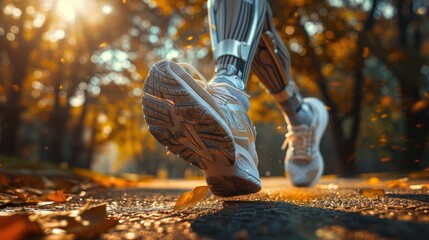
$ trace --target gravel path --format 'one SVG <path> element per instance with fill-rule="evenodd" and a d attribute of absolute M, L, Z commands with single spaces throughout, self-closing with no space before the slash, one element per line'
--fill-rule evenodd
<path fill-rule="evenodd" d="M 396 188 L 388 187 L 383 183 L 373 186 L 362 180 L 353 179 L 345 180 L 324 180 L 315 187 L 306 189 L 291 187 L 282 177 L 264 180 L 265 187 L 260 193 L 248 196 L 221 199 L 210 195 L 193 209 L 179 212 L 172 210 L 175 200 L 185 189 L 120 189 L 91 193 L 102 202 L 108 200 L 111 215 L 119 216 L 123 221 L 108 233 L 103 235 L 103 239 L 114 239 L 118 238 L 135 239 L 141 238 L 150 239 L 178 239 L 182 238 L 193 239 L 346 239 L 429 239 L 429 190 L 424 187 L 420 189 L 422 182 L 408 182 L 410 187 Z M 179 182 L 175 186 L 204 185 L 204 182 Z"/>
<path fill-rule="evenodd" d="M 182 193 L 200 185 L 205 185 L 205 181 L 153 181 L 139 188 L 105 189 L 100 188 L 89 191 L 82 198 L 76 195 L 68 202 L 63 204 L 42 206 L 36 208 L 30 207 L 26 211 L 57 210 L 66 210 L 80 208 L 90 199 L 96 203 L 108 203 L 108 214 L 119 218 L 119 224 L 99 237 L 103 239 L 271 239 L 429 239 L 429 191 L 427 182 L 408 181 L 405 186 L 395 186 L 383 180 L 375 184 L 359 179 L 324 179 L 313 188 L 292 188 L 284 178 L 263 179 L 264 190 L 257 194 L 232 198 L 219 198 L 209 195 L 193 209 L 182 211 L 173 210 L 174 203 Z M 10 212 L 26 210 L 22 208 L 8 208 L 2 210 Z"/>

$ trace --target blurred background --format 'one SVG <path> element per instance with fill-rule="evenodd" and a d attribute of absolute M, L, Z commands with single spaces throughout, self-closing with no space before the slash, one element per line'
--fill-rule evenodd
<path fill-rule="evenodd" d="M 48 165 L 87 168 L 106 173 L 135 173 L 152 175 L 162 178 L 189 178 L 202 176 L 198 169 L 180 160 L 156 142 L 149 133 L 141 112 L 142 85 L 151 65 L 162 59 L 192 63 L 208 78 L 212 78 L 214 66 L 209 39 L 206 0 L 0 0 L 0 164 L 19 167 L 30 165 L 35 167 Z M 321 146 L 326 162 L 326 174 L 345 176 L 368 172 L 429 171 L 429 0 L 279 0 L 270 1 L 278 30 L 290 51 L 293 71 L 297 83 L 305 96 L 318 96 L 325 102 L 330 113 L 330 125 Z M 284 152 L 280 150 L 287 129 L 282 117 L 256 76 L 252 75 L 248 87 L 251 97 L 251 117 L 258 129 L 257 139 L 261 176 L 283 176 Z"/>

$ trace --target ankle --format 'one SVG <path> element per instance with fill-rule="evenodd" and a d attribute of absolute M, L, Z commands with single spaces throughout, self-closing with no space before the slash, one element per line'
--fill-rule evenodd
<path fill-rule="evenodd" d="M 283 108 L 284 116 L 287 123 L 292 126 L 305 125 L 309 126 L 311 123 L 313 115 L 310 108 L 309 107 L 306 103 L 302 103 L 300 107 L 297 111 L 292 111 L 291 109 Z"/>
<path fill-rule="evenodd" d="M 226 88 L 227 91 L 241 102 L 244 108 L 248 111 L 250 106 L 250 102 L 246 93 L 245 95 L 245 86 L 242 80 L 237 75 L 227 76 L 229 75 L 220 74 L 216 74 L 212 82 L 217 83 L 225 83 L 237 89 L 234 89 Z"/>

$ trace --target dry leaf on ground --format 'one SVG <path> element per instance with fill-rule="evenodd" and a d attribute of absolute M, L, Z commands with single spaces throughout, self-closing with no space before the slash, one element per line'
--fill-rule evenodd
<path fill-rule="evenodd" d="M 22 193 L 16 189 L 9 188 L 11 189 L 9 189 L 13 194 L 13 195 L 19 199 L 24 201 L 28 201 L 29 200 L 28 195 L 30 194 Z"/>
<path fill-rule="evenodd" d="M 16 189 L 9 187 L 3 191 L 0 195 L 0 209 L 6 207 L 28 206 L 33 205 L 45 205 L 54 203 L 62 203 L 68 201 L 68 200 L 64 194 L 63 190 L 56 191 L 30 188 L 29 187 Z"/>
<path fill-rule="evenodd" d="M 42 200 L 43 199 L 56 202 L 57 203 L 62 203 L 67 201 L 67 198 L 65 196 L 63 191 L 61 190 L 59 191 L 54 191 L 46 195 L 42 196 Z"/>
<path fill-rule="evenodd" d="M 57 235 L 67 235 L 71 234 L 80 239 L 85 239 L 92 238 L 106 231 L 117 224 L 118 220 L 115 218 L 109 218 L 107 214 L 107 204 L 101 204 L 91 208 L 87 205 L 78 210 L 62 213 L 54 214 L 46 216 L 40 216 L 38 221 L 46 233 L 56 236 Z M 52 231 L 56 228 L 56 232 Z M 63 231 L 58 231 L 59 229 Z M 60 234 L 55 234 L 57 232 Z"/>
<path fill-rule="evenodd" d="M 107 216 L 107 204 L 102 204 L 97 206 L 90 208 L 83 212 L 80 216 L 83 222 L 89 224 L 87 225 L 84 224 L 79 226 L 69 226 L 69 228 L 64 229 L 69 233 L 75 234 L 79 238 L 91 238 L 102 233 L 106 231 L 110 228 L 116 225 L 118 221 L 116 218 L 111 218 Z"/>
<path fill-rule="evenodd" d="M 15 240 L 31 238 L 31 236 L 38 235 L 45 235 L 45 239 L 91 239 L 106 231 L 117 224 L 118 220 L 107 216 L 106 204 L 101 204 L 91 208 L 90 208 L 88 203 L 82 208 L 77 210 L 64 212 L 56 212 L 45 214 L 16 214 L 9 216 L 0 216 L 0 233 L 1 239 L 8 239 Z"/>
<path fill-rule="evenodd" d="M 141 181 L 137 180 L 126 179 L 112 176 L 105 174 L 100 173 L 85 169 L 76 169 L 75 168 L 74 173 L 84 178 L 89 179 L 104 187 L 134 187 L 138 185 Z"/>
<path fill-rule="evenodd" d="M 29 216 L 26 214 L 16 214 L 18 215 L 6 216 L 0 216 L 0 235 L 2 239 L 15 240 L 23 239 L 29 235 L 39 235 L 43 233 L 38 223 L 29 220 Z"/>
<path fill-rule="evenodd" d="M 409 179 L 407 178 L 402 178 L 400 179 L 387 181 L 387 183 L 386 181 L 387 187 L 392 188 L 408 188 L 409 186 Z"/>
<path fill-rule="evenodd" d="M 368 198 L 372 198 L 381 197 L 385 196 L 385 191 L 383 189 L 379 189 L 373 188 L 375 189 L 363 189 L 359 190 L 359 193 Z"/>
<path fill-rule="evenodd" d="M 182 210 L 193 207 L 205 197 L 208 191 L 208 186 L 199 186 L 195 188 L 194 189 L 194 190 L 185 193 L 180 196 L 176 203 L 174 207 L 175 210 Z"/>
<path fill-rule="evenodd" d="M 379 178 L 375 177 L 372 177 L 368 179 L 367 182 L 368 184 L 372 185 L 376 185 L 381 183 L 381 180 Z"/>

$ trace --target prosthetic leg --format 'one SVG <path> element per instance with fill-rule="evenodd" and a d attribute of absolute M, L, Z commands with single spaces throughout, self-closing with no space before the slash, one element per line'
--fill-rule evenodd
<path fill-rule="evenodd" d="M 267 5 L 266 0 L 209 0 L 208 4 L 211 41 L 213 53 L 216 65 L 216 75 L 220 75 L 235 76 L 232 78 L 219 80 L 228 83 L 241 90 L 245 89 L 254 55 L 256 51 L 265 21 L 265 16 Z"/>
<path fill-rule="evenodd" d="M 274 25 L 271 8 L 268 5 L 265 17 L 265 23 L 263 33 L 259 43 L 255 57 L 252 65 L 252 69 L 269 91 L 283 113 L 288 125 L 297 125 L 309 122 L 311 115 L 308 108 L 304 103 L 300 93 L 297 88 L 292 77 L 290 67 L 291 60 L 287 49 L 277 32 Z"/>
<path fill-rule="evenodd" d="M 226 82 L 244 91 L 247 82 L 250 70 L 251 68 L 255 72 L 273 96 L 276 102 L 283 113 L 288 125 L 296 125 L 309 122 L 310 114 L 305 106 L 303 110 L 303 100 L 293 80 L 290 70 L 290 57 L 286 47 L 275 29 L 271 9 L 265 0 L 236 0 L 232 1 L 222 0 L 209 0 L 209 20 L 212 48 L 216 66 L 216 75 L 222 75 L 235 76 L 227 80 L 221 79 L 222 82 Z"/>
<path fill-rule="evenodd" d="M 288 129 L 283 149 L 288 146 L 285 161 L 285 169 L 293 185 L 300 186 L 310 186 L 316 183 L 323 172 L 324 166 L 323 158 L 319 149 L 320 142 L 328 122 L 328 115 L 323 103 L 315 98 L 302 98 L 292 78 L 290 68 L 290 56 L 286 48 L 276 30 L 272 20 L 272 12 L 265 0 L 236 0 L 232 1 L 220 0 L 209 0 L 209 20 L 212 45 L 216 66 L 216 74 L 213 82 L 224 82 L 244 91 L 251 66 L 262 82 L 273 96 L 283 113 L 288 125 Z M 221 75 L 229 76 L 221 78 Z"/>
<path fill-rule="evenodd" d="M 207 183 L 213 194 L 226 197 L 254 193 L 261 189 L 261 183 L 257 167 L 258 163 L 258 157 L 255 145 L 256 131 L 248 115 L 249 100 L 244 91 L 252 62 L 264 24 L 264 17 L 266 10 L 266 0 L 211 0 L 209 3 L 211 32 L 216 63 L 216 73 L 212 81 L 208 82 L 198 70 L 189 64 L 178 64 L 168 61 L 162 61 L 154 65 L 149 72 L 145 82 L 142 102 L 144 115 L 150 131 L 157 140 L 180 158 L 200 168 L 204 173 Z M 194 78 L 188 71 L 195 72 L 200 78 Z"/>

